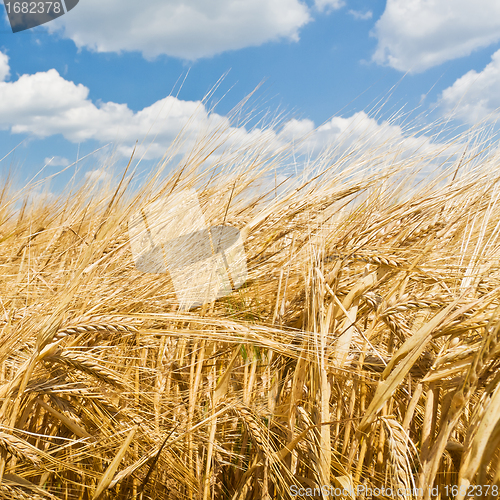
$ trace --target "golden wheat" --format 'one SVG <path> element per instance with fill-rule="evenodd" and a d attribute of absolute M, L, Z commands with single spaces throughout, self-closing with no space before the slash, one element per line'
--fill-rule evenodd
<path fill-rule="evenodd" d="M 132 168 L 112 192 L 88 184 L 60 199 L 30 201 L 30 187 L 2 196 L 0 212 L 0 498 L 111 499 L 291 499 L 294 488 L 349 487 L 404 488 L 404 498 L 429 497 L 428 486 L 438 486 L 442 500 L 451 496 L 451 485 L 500 485 L 500 383 L 499 262 L 500 224 L 498 156 L 479 140 L 469 142 L 465 160 L 456 156 L 456 143 L 466 143 L 466 134 L 440 146 L 442 155 L 402 150 L 398 142 L 367 146 L 368 142 L 329 150 L 278 185 L 273 172 L 288 170 L 293 145 L 277 149 L 261 138 L 239 150 L 224 149 L 228 130 L 201 138 L 175 168 L 170 168 L 177 149 L 134 190 Z M 134 212 L 163 197 L 195 187 L 208 225 L 233 225 L 243 235 L 249 275 L 244 287 L 188 312 L 180 308 L 170 274 L 142 273 L 134 265 L 126 224 Z M 437 171 L 426 180 L 411 178 L 427 162 Z M 468 165 L 456 173 L 458 161 Z"/>

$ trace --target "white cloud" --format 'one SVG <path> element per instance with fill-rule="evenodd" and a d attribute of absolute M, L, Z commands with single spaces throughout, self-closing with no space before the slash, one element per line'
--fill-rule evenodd
<path fill-rule="evenodd" d="M 485 119 L 492 120 L 498 120 L 500 117 L 500 49 L 493 54 L 491 62 L 479 73 L 473 70 L 470 71 L 455 81 L 453 85 L 445 89 L 440 96 L 440 103 L 444 112 L 453 116 L 467 123 L 474 124 Z"/>
<path fill-rule="evenodd" d="M 0 81 L 4 82 L 3 81 L 7 80 L 10 75 L 9 59 L 7 55 L 1 52 L 0 53 Z"/>
<path fill-rule="evenodd" d="M 366 11 L 362 11 L 352 10 L 352 9 L 348 11 L 348 14 L 352 15 L 356 20 L 368 20 L 372 18 L 374 13 L 370 10 Z"/>
<path fill-rule="evenodd" d="M 279 135 L 287 140 L 303 142 L 306 141 L 308 136 L 314 131 L 315 127 L 313 120 L 307 119 L 298 120 L 296 119 L 291 119 L 285 123 L 284 128 Z"/>
<path fill-rule="evenodd" d="M 106 102 L 96 105 L 88 97 L 89 89 L 81 84 L 66 80 L 54 68 L 44 72 L 23 75 L 15 82 L 0 82 L 0 129 L 9 130 L 13 133 L 24 133 L 43 138 L 59 134 L 71 142 L 82 143 L 88 140 L 95 140 L 102 144 L 115 143 L 118 154 L 130 157 L 136 142 L 140 141 L 135 156 L 150 159 L 161 158 L 175 139 L 182 133 L 183 141 L 178 152 L 182 154 L 191 149 L 196 140 L 219 129 L 222 133 L 218 140 L 228 147 L 235 145 L 244 146 L 250 144 L 259 137 L 263 140 L 274 140 L 275 132 L 257 129 L 249 132 L 243 127 L 231 127 L 229 119 L 216 113 L 210 113 L 201 101 L 186 101 L 170 96 L 159 100 L 141 110 L 134 112 L 125 104 Z"/>
<path fill-rule="evenodd" d="M 141 51 L 146 58 L 153 58 L 161 54 L 192 60 L 203 57 L 208 57 L 225 51 L 260 45 L 271 40 L 284 39 L 298 40 L 299 29 L 311 19 L 307 6 L 299 0 L 210 0 L 151 0 L 139 4 L 134 0 L 86 0 L 71 12 L 46 25 L 50 32 L 60 31 L 65 37 L 72 39 L 79 48 L 83 47 L 100 52 Z M 331 4 L 333 0 L 320 0 Z"/>
<path fill-rule="evenodd" d="M 383 170 L 387 173 L 392 169 L 401 173 L 406 169 L 407 183 L 411 183 L 412 176 L 419 180 L 437 175 L 459 158 L 464 146 L 460 140 L 441 143 L 433 140 L 430 136 L 414 130 L 410 132 L 397 124 L 386 121 L 380 122 L 361 111 L 347 117 L 334 117 L 316 128 L 311 120 L 292 120 L 284 126 L 279 138 L 285 141 L 294 141 L 294 160 L 289 167 L 292 172 L 295 166 L 308 165 L 322 165 L 322 168 L 333 166 L 340 169 L 348 168 L 352 171 L 374 172 Z"/>
<path fill-rule="evenodd" d="M 101 169 L 95 169 L 97 170 L 90 171 L 85 173 L 85 179 L 91 182 L 103 182 L 111 178 L 110 174 Z"/>
<path fill-rule="evenodd" d="M 44 163 L 45 165 L 49 165 L 53 167 L 58 166 L 66 166 L 70 164 L 70 162 L 67 158 L 58 156 L 53 156 L 55 157 L 49 157 L 45 158 Z"/>
<path fill-rule="evenodd" d="M 34 135 L 42 138 L 58 134 L 75 143 L 93 139 L 102 143 L 115 142 L 122 144 L 120 151 L 123 154 L 130 154 L 136 141 L 145 138 L 152 128 L 149 138 L 156 141 L 150 148 L 146 157 L 161 157 L 168 146 L 189 122 L 189 131 L 193 137 L 217 125 L 229 124 L 227 119 L 215 113 L 209 114 L 203 104 L 198 101 L 183 101 L 171 96 L 162 99 L 135 113 L 125 104 L 107 102 L 96 105 L 88 98 L 89 89 L 84 86 L 64 79 L 55 69 L 30 75 L 24 74 L 15 82 L 0 82 L 0 128 L 9 129 L 14 133 L 25 133 Z"/>
<path fill-rule="evenodd" d="M 315 155 L 325 148 L 337 148 L 339 153 L 353 148 L 358 151 L 364 151 L 376 149 L 387 150 L 401 150 L 406 156 L 417 150 L 421 153 L 431 153 L 437 151 L 443 145 L 433 144 L 427 136 L 414 137 L 406 135 L 404 131 L 400 126 L 386 121 L 380 123 L 375 119 L 368 116 L 365 112 L 360 111 L 347 118 L 337 116 L 316 128 L 311 120 L 290 120 L 283 128 L 280 137 L 287 140 L 292 140 L 296 143 L 297 147 L 311 156 Z"/>
<path fill-rule="evenodd" d="M 388 65 L 400 71 L 420 72 L 449 60 L 468 55 L 477 49 L 488 46 L 500 40 L 500 2 L 496 0 L 448 0 L 444 1 L 428 0 L 387 0 L 385 11 L 377 22 L 373 33 L 378 39 L 378 45 L 372 59 L 379 64 Z"/>
<path fill-rule="evenodd" d="M 298 155 L 313 158 L 326 148 L 337 148 L 337 153 L 352 148 L 362 152 L 372 148 L 380 148 L 384 151 L 397 147 L 405 156 L 414 151 L 432 153 L 439 145 L 432 144 L 428 137 L 408 137 L 398 125 L 385 122 L 380 123 L 362 111 L 347 118 L 335 117 L 317 128 L 311 120 L 291 120 L 284 124 L 281 130 L 268 128 L 248 130 L 244 127 L 232 127 L 228 118 L 215 113 L 209 113 L 201 101 L 184 101 L 171 96 L 159 100 L 141 110 L 134 112 L 125 104 L 106 102 L 96 105 L 88 97 L 89 89 L 82 85 L 66 80 L 55 69 L 30 75 L 23 75 L 15 82 L 0 82 L 0 128 L 15 133 L 26 133 L 43 138 L 59 134 L 75 143 L 83 143 L 88 140 L 94 140 L 102 144 L 113 143 L 118 154 L 129 157 L 137 140 L 141 142 L 146 137 L 144 144 L 136 153 L 136 157 L 143 156 L 147 159 L 157 159 L 162 157 L 178 135 L 182 133 L 183 141 L 179 147 L 179 153 L 192 152 L 196 139 L 208 136 L 217 129 L 217 141 L 208 144 L 217 151 L 210 158 L 215 161 L 224 149 L 227 155 L 231 155 L 231 150 L 240 152 L 245 148 L 260 148 L 274 151 L 293 142 Z M 94 181 L 106 180 L 104 172 L 98 170 L 88 173 L 87 178 Z M 68 162 L 65 158 L 55 157 L 51 164 Z M 222 142 L 224 148 L 217 149 Z"/>
<path fill-rule="evenodd" d="M 327 11 L 337 10 L 341 8 L 345 5 L 345 1 L 343 0 L 315 0 L 315 6 L 320 12 Z"/>

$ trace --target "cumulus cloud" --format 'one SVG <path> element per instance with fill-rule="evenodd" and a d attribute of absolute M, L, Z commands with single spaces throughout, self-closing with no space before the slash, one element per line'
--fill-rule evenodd
<path fill-rule="evenodd" d="M 496 0 L 454 0 L 440 1 L 418 0 L 387 0 L 385 11 L 377 22 L 373 33 L 378 39 L 378 45 L 373 57 L 374 62 L 390 66 L 401 71 L 420 72 L 449 60 L 468 55 L 477 49 L 488 46 L 500 40 L 500 2 Z"/>
<path fill-rule="evenodd" d="M 89 97 L 89 88 L 64 79 L 55 69 L 49 71 L 22 75 L 14 82 L 0 82 L 0 129 L 9 130 L 13 133 L 26 133 L 42 138 L 60 134 L 68 140 L 78 144 L 92 139 L 102 144 L 114 143 L 117 153 L 124 156 L 130 156 L 136 142 L 148 137 L 136 153 L 148 159 L 160 159 L 180 133 L 184 140 L 179 143 L 178 153 L 191 152 L 197 138 L 206 137 L 216 131 L 222 131 L 216 140 L 218 144 L 224 144 L 224 148 L 210 156 L 214 162 L 223 149 L 226 156 L 246 148 L 260 147 L 275 150 L 292 143 L 297 154 L 313 158 L 326 148 L 335 149 L 340 152 L 350 148 L 362 151 L 372 148 L 390 149 L 396 147 L 409 154 L 413 151 L 431 152 L 437 147 L 426 137 L 408 137 L 400 126 L 386 122 L 380 123 L 362 111 L 349 117 L 334 117 L 324 124 L 316 128 L 314 122 L 308 119 L 299 120 L 293 119 L 284 124 L 281 129 L 251 129 L 231 126 L 229 118 L 207 110 L 201 101 L 185 101 L 169 96 L 159 100 L 141 110 L 134 112 L 125 104 L 110 102 L 95 104 Z M 101 170 L 88 173 L 87 179 L 98 182 L 107 179 Z M 69 161 L 63 157 L 46 158 L 46 163 L 64 165 Z"/>
<path fill-rule="evenodd" d="M 327 11 L 337 10 L 343 7 L 345 4 L 344 0 L 315 0 L 315 6 L 320 12 Z"/>
<path fill-rule="evenodd" d="M 264 141 L 275 140 L 275 131 L 257 129 L 248 131 L 245 127 L 232 127 L 228 118 L 209 111 L 201 101 L 185 101 L 169 95 L 136 112 L 132 111 L 127 104 L 104 102 L 96 104 L 88 97 L 89 89 L 83 85 L 66 80 L 54 68 L 44 72 L 23 75 L 15 82 L 0 82 L 0 129 L 9 130 L 13 133 L 24 133 L 43 138 L 59 134 L 71 142 L 80 143 L 94 139 L 102 144 L 114 143 L 118 154 L 130 157 L 137 140 L 139 144 L 136 154 L 147 159 L 161 158 L 177 137 L 183 135 L 177 152 L 182 154 L 190 150 L 198 139 L 218 130 L 222 131 L 218 141 L 228 148 L 234 146 L 245 147 L 260 139 Z M 55 157 L 50 164 L 54 166 Z"/>
<path fill-rule="evenodd" d="M 347 12 L 357 20 L 368 20 L 372 18 L 374 13 L 370 10 L 366 11 L 362 11 L 352 10 L 352 9 Z"/>
<path fill-rule="evenodd" d="M 409 133 L 403 127 L 389 121 L 378 121 L 362 111 L 347 117 L 335 116 L 317 128 L 311 120 L 290 120 L 283 128 L 279 138 L 294 142 L 294 165 L 306 165 L 318 159 L 327 158 L 329 165 L 337 161 L 340 168 L 363 169 L 374 172 L 380 169 L 387 169 L 393 167 L 397 170 L 406 167 L 408 174 L 417 174 L 416 178 L 421 180 L 428 176 L 437 175 L 459 158 L 463 150 L 463 144 L 459 141 L 442 143 L 435 141 L 428 135 L 420 133 Z"/>
<path fill-rule="evenodd" d="M 257 46 L 269 41 L 280 39 L 298 40 L 299 29 L 311 20 L 307 6 L 299 0 L 211 0 L 150 0 L 139 5 L 135 0 L 86 0 L 78 5 L 77 9 L 45 26 L 51 32 L 59 31 L 64 37 L 72 39 L 79 48 L 85 47 L 98 52 L 140 51 L 148 59 L 162 54 L 191 60 L 245 47 Z M 319 0 L 331 4 L 333 0 Z"/>
<path fill-rule="evenodd" d="M 7 55 L 1 52 L 0 53 L 0 81 L 4 81 L 8 79 L 10 75 L 9 59 Z"/>
<path fill-rule="evenodd" d="M 480 72 L 473 70 L 470 71 L 455 81 L 454 84 L 443 91 L 440 97 L 440 103 L 442 108 L 445 113 L 450 114 L 466 123 L 473 124 L 486 119 L 492 121 L 500 119 L 500 49 L 493 54 L 491 62 Z"/>
<path fill-rule="evenodd" d="M 111 178 L 110 174 L 101 169 L 97 169 L 85 173 L 85 179 L 91 182 L 96 182 L 94 183 L 103 182 Z"/>
<path fill-rule="evenodd" d="M 49 157 L 45 158 L 44 163 L 45 165 L 56 166 L 66 166 L 70 164 L 70 162 L 67 158 L 58 156 L 53 156 L 55 157 Z"/>
<path fill-rule="evenodd" d="M 403 150 L 405 155 L 418 151 L 426 154 L 438 151 L 443 145 L 432 143 L 429 137 L 423 135 L 419 137 L 408 136 L 400 126 L 386 121 L 380 123 L 362 111 L 356 113 L 349 117 L 334 117 L 325 123 L 316 128 L 312 120 L 291 120 L 285 124 L 279 137 L 295 143 L 297 148 L 311 156 L 315 156 L 321 151 L 328 148 L 335 149 L 340 153 L 344 152 L 349 149 L 354 149 L 358 151 L 364 151 L 377 149 L 386 150 Z"/>
<path fill-rule="evenodd" d="M 113 142 L 122 143 L 121 152 L 129 155 L 136 140 L 142 140 L 150 130 L 155 129 L 149 139 L 156 141 L 149 148 L 146 157 L 161 157 L 168 146 L 189 122 L 189 132 L 194 136 L 216 126 L 228 125 L 228 119 L 214 113 L 210 114 L 200 101 L 184 101 L 171 96 L 162 99 L 135 113 L 125 104 L 106 102 L 96 105 L 88 97 L 89 91 L 87 87 L 64 79 L 54 68 L 49 71 L 23 75 L 15 82 L 0 82 L 0 129 L 9 129 L 14 133 L 28 133 L 41 138 L 61 134 L 68 140 L 77 143 L 92 139 L 102 142 Z"/>

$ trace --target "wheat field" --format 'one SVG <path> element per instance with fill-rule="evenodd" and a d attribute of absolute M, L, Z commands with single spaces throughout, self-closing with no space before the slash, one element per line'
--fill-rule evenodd
<path fill-rule="evenodd" d="M 500 269 L 500 157 L 481 131 L 465 133 L 431 148 L 392 137 L 373 145 L 369 136 L 329 149 L 297 171 L 290 171 L 292 144 L 276 145 L 261 135 L 254 142 L 223 150 L 229 133 L 219 130 L 202 137 L 174 167 L 166 160 L 137 184 L 134 163 L 109 182 L 86 182 L 55 197 L 34 196 L 36 183 L 18 190 L 5 178 L 0 200 L 0 499 L 248 499 L 327 498 L 337 488 L 336 498 L 466 498 L 471 492 L 495 499 L 500 485 Z M 186 187 L 196 189 L 208 224 L 238 227 L 243 236 L 248 269 L 247 283 L 231 294 L 192 310 L 180 310 L 169 274 L 148 274 L 136 270 L 128 241 L 127 220 L 136 209 Z"/>

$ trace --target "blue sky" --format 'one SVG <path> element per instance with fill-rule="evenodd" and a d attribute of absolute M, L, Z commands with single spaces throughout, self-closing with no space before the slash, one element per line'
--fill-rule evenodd
<path fill-rule="evenodd" d="M 132 0 L 81 0 L 75 8 L 55 21 L 17 34 L 11 33 L 4 7 L 0 32 L 0 158 L 18 148 L 0 163 L 0 173 L 14 167 L 19 182 L 25 182 L 54 157 L 41 176 L 57 172 L 75 160 L 106 146 L 80 164 L 80 175 L 97 175 L 111 153 L 117 169 L 124 167 L 136 139 L 140 142 L 149 132 L 156 135 L 155 145 L 146 153 L 146 166 L 157 162 L 182 126 L 189 120 L 194 131 L 223 122 L 231 109 L 260 83 L 264 83 L 251 102 L 257 113 L 281 114 L 287 138 L 309 132 L 318 149 L 337 141 L 340 133 L 356 123 L 384 137 L 388 129 L 404 138 L 406 133 L 399 122 L 386 122 L 399 109 L 421 116 L 419 124 L 452 117 L 455 123 L 469 126 L 483 119 L 493 123 L 499 118 L 500 96 L 500 2 L 496 0 L 387 0 L 165 0 L 149 0 L 140 5 Z M 207 105 L 198 103 L 222 76 L 226 75 Z M 51 185 L 57 191 L 75 171 L 72 166 Z M 249 132 L 249 124 L 238 132 L 242 141 Z M 208 106 L 218 101 L 212 119 L 208 115 Z"/>

